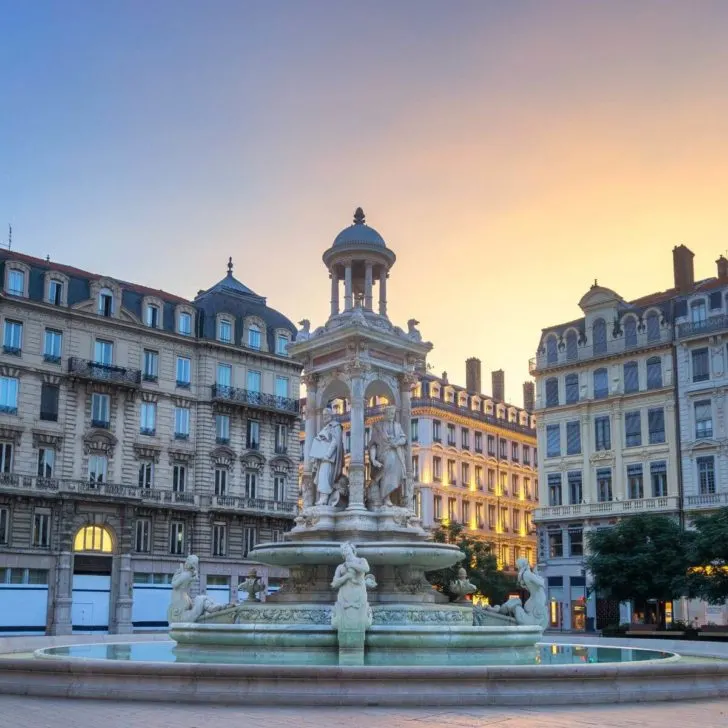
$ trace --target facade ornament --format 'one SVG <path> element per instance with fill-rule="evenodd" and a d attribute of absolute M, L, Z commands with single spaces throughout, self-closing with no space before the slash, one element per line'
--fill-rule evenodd
<path fill-rule="evenodd" d="M 324 426 L 314 439 L 309 452 L 309 459 L 312 465 L 312 478 L 316 491 L 316 505 L 328 505 L 336 485 L 343 473 L 344 451 L 342 425 L 334 419 L 331 409 L 327 408 L 323 412 L 323 418 Z"/>
<path fill-rule="evenodd" d="M 401 506 L 410 507 L 412 498 L 407 480 L 406 455 L 407 438 L 400 424 L 395 421 L 395 407 L 387 406 L 384 413 L 384 420 L 377 422 L 374 426 L 369 447 L 369 453 L 372 475 L 370 488 L 373 503 L 393 506 L 392 495 L 398 495 Z"/>
<path fill-rule="evenodd" d="M 238 592 L 243 592 L 247 594 L 247 601 L 253 601 L 260 600 L 259 594 L 266 592 L 266 586 L 259 575 L 257 573 L 256 569 L 252 569 L 249 573 L 245 581 L 244 581 L 238 585 Z"/>
<path fill-rule="evenodd" d="M 192 585 L 198 578 L 198 568 L 199 560 L 196 555 L 191 554 L 180 566 L 172 578 L 172 592 L 170 604 L 167 611 L 167 619 L 170 624 L 183 622 L 195 622 L 204 615 L 220 611 L 229 605 L 221 605 L 216 603 L 206 595 L 200 594 L 193 598 L 189 595 Z"/>
<path fill-rule="evenodd" d="M 298 322 L 301 328 L 296 335 L 296 341 L 304 341 L 310 338 L 310 320 L 304 319 Z"/>
<path fill-rule="evenodd" d="M 414 341 L 418 342 L 422 342 L 422 337 L 420 332 L 416 328 L 420 322 L 413 318 L 412 318 L 407 321 L 408 329 L 408 337 Z"/>
<path fill-rule="evenodd" d="M 301 383 L 305 385 L 307 389 L 314 389 L 317 387 L 319 380 L 319 375 L 311 373 L 304 373 L 301 378 Z"/>
<path fill-rule="evenodd" d="M 465 568 L 460 567 L 458 571 L 458 578 L 449 584 L 449 591 L 458 597 L 455 601 L 457 603 L 462 603 L 467 602 L 467 595 L 474 593 L 478 588 L 468 580 Z"/>
<path fill-rule="evenodd" d="M 512 617 L 518 625 L 537 625 L 545 629 L 548 625 L 549 618 L 547 606 L 546 584 L 544 578 L 532 571 L 527 559 L 519 558 L 516 562 L 519 571 L 517 582 L 520 587 L 526 589 L 529 593 L 529 597 L 523 605 L 519 597 L 512 598 L 502 605 L 494 607 L 485 607 L 485 612 L 493 612 Z"/>

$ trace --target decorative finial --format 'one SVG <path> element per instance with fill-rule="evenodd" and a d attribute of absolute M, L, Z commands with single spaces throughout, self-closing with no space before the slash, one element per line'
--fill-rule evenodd
<path fill-rule="evenodd" d="M 354 213 L 353 222 L 358 225 L 365 224 L 365 215 L 363 210 L 361 207 L 357 207 Z"/>
<path fill-rule="evenodd" d="M 228 275 L 232 277 L 233 268 L 233 264 L 232 257 L 229 257 L 229 260 L 227 265 Z"/>
<path fill-rule="evenodd" d="M 598 287 L 598 282 L 596 278 L 595 277 L 593 287 Z"/>

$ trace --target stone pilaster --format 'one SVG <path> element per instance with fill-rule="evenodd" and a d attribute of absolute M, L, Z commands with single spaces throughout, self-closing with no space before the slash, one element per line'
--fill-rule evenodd
<path fill-rule="evenodd" d="M 72 555 L 70 551 L 64 551 L 59 554 L 57 563 L 55 597 L 53 608 L 52 635 L 68 635 L 72 633 L 71 609 L 72 605 Z"/>

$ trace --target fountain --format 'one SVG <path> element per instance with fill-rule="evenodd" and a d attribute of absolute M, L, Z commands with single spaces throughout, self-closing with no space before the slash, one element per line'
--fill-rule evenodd
<path fill-rule="evenodd" d="M 342 231 L 322 257 L 331 277 L 331 315 L 324 325 L 312 331 L 307 320 L 288 353 L 302 363 L 307 394 L 301 512 L 285 541 L 258 545 L 250 555 L 256 562 L 290 569 L 290 577 L 281 590 L 261 604 L 253 599 L 220 609 L 199 597 L 183 612 L 194 619 L 170 618 L 170 634 L 181 650 L 200 646 L 345 651 L 348 660 L 363 660 L 363 655 L 395 649 L 413 651 L 533 648 L 546 625 L 544 582 L 523 562 L 519 579 L 532 595 L 526 605 L 510 602 L 499 609 L 474 609 L 464 595 L 473 591 L 464 572 L 458 580 L 461 596 L 455 603 L 429 585 L 426 573 L 455 565 L 464 557 L 456 546 L 430 541 L 417 516 L 409 438 L 411 414 L 410 393 L 433 345 L 424 341 L 413 318 L 407 331 L 392 325 L 387 315 L 386 281 L 396 257 L 357 208 L 352 225 Z M 341 616 L 342 593 L 351 587 L 338 576 L 343 558 L 346 565 L 361 561 L 372 574 L 355 576 L 358 606 L 344 609 L 351 618 Z M 332 401 L 349 402 L 350 450 L 347 468 L 342 424 L 329 406 Z M 344 307 L 339 308 L 339 280 L 344 282 Z M 365 437 L 365 416 L 372 421 L 371 439 Z M 378 284 L 378 311 L 372 306 L 375 280 Z M 367 413 L 367 402 L 387 403 Z M 350 628 L 352 618 L 360 627 Z"/>

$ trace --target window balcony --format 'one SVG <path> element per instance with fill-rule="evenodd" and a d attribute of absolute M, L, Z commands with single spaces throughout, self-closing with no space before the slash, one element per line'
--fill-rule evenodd
<path fill-rule="evenodd" d="M 190 389 L 191 385 L 191 382 L 186 380 L 178 380 L 180 379 L 176 380 L 176 386 L 177 388 Z"/>
<path fill-rule="evenodd" d="M 50 421 L 54 422 L 58 421 L 58 410 L 40 410 L 40 419 L 44 421 Z"/>
<path fill-rule="evenodd" d="M 69 361 L 68 373 L 74 378 L 106 383 L 125 388 L 134 389 L 138 388 L 141 382 L 141 370 L 125 368 L 73 357 Z"/>
<path fill-rule="evenodd" d="M 286 455 L 288 451 L 288 450 L 287 446 L 283 445 L 276 445 L 275 448 L 275 454 L 282 455 Z"/>
<path fill-rule="evenodd" d="M 158 376 L 157 374 L 147 373 L 143 373 L 142 377 L 143 381 L 147 382 L 156 383 L 158 382 Z"/>
<path fill-rule="evenodd" d="M 236 404 L 246 408 L 252 408 L 265 410 L 273 412 L 290 414 L 297 417 L 300 408 L 299 401 L 295 399 L 224 385 L 214 384 L 211 389 L 213 401 L 222 401 L 227 403 Z"/>
<path fill-rule="evenodd" d="M 140 427 L 140 434 L 146 436 L 155 436 L 156 434 L 156 428 Z"/>
<path fill-rule="evenodd" d="M 230 441 L 230 437 L 222 437 L 218 436 L 217 438 L 216 436 L 216 444 L 221 445 L 229 445 Z"/>
<path fill-rule="evenodd" d="M 246 442 L 246 446 L 248 450 L 254 450 L 256 451 L 260 449 L 260 443 L 257 441 L 253 440 Z"/>
<path fill-rule="evenodd" d="M 699 337 L 728 330 L 728 315 L 722 314 L 716 316 L 712 316 L 700 321 L 683 323 L 678 325 L 677 338 L 682 339 L 694 337 Z"/>
<path fill-rule="evenodd" d="M 61 364 L 61 356 L 48 353 L 44 353 L 43 358 L 46 363 L 57 364 Z"/>
<path fill-rule="evenodd" d="M 110 429 L 110 421 L 105 419 L 91 419 L 91 427 L 101 429 Z"/>
<path fill-rule="evenodd" d="M 175 440 L 188 440 L 189 438 L 189 433 L 177 432 L 175 432 L 174 435 Z"/>
<path fill-rule="evenodd" d="M 0 405 L 0 413 L 13 415 L 17 415 L 18 411 L 17 406 L 9 405 Z"/>
<path fill-rule="evenodd" d="M 678 510 L 679 500 L 678 496 L 664 496 L 666 497 L 646 498 L 637 500 L 611 501 L 570 505 L 562 505 L 538 508 L 534 512 L 534 520 L 539 522 L 607 515 L 626 515 L 645 512 L 673 512 Z"/>
<path fill-rule="evenodd" d="M 685 510 L 709 510 L 728 506 L 728 492 L 721 492 L 719 493 L 714 493 L 695 495 L 689 495 L 684 497 L 683 502 L 683 506 Z"/>
<path fill-rule="evenodd" d="M 221 495 L 213 496 L 211 507 L 214 510 L 219 510 L 229 512 L 244 512 L 286 518 L 293 518 L 297 510 L 297 504 L 294 502 L 289 502 L 265 499 Z"/>
<path fill-rule="evenodd" d="M 8 345 L 3 345 L 3 352 L 6 354 L 19 357 L 21 356 L 22 352 L 21 348 Z"/>

